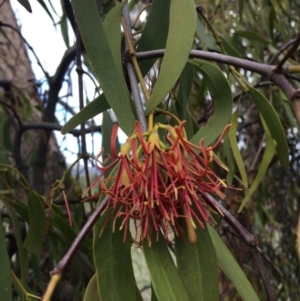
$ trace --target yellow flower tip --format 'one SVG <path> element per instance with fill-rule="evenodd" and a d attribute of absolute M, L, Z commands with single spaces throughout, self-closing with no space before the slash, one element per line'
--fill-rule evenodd
<path fill-rule="evenodd" d="M 166 129 L 169 133 L 169 134 L 173 139 L 177 139 L 178 136 L 176 132 L 175 128 L 169 125 L 168 126 L 167 124 Z"/>
<path fill-rule="evenodd" d="M 132 147 L 132 138 L 128 137 L 130 138 L 127 138 L 126 142 L 121 146 L 120 152 L 122 156 L 126 156 L 129 155 L 130 152 Z"/>
<path fill-rule="evenodd" d="M 122 182 L 120 183 L 126 187 L 130 185 L 132 183 L 128 174 L 127 175 L 127 171 L 124 169 L 122 172 L 120 181 Z"/>
<path fill-rule="evenodd" d="M 160 140 L 157 129 L 155 128 L 153 128 L 150 135 L 149 136 L 148 142 L 151 144 L 157 146 L 158 148 L 160 144 Z"/>
<path fill-rule="evenodd" d="M 192 219 L 190 218 L 186 218 L 185 221 L 186 221 L 187 231 L 188 238 L 189 242 L 193 244 L 197 242 L 197 236 L 195 230 L 196 226 Z"/>

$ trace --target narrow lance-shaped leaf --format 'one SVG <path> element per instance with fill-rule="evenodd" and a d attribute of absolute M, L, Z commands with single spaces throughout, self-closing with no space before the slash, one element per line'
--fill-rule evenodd
<path fill-rule="evenodd" d="M 266 45 L 270 42 L 257 33 L 249 31 L 236 31 L 234 34 L 234 36 L 237 36 L 245 38 L 253 42 L 254 41 L 260 42 L 261 43 L 265 45 Z"/>
<path fill-rule="evenodd" d="M 112 153 L 111 146 L 112 133 L 114 124 L 111 119 L 111 117 L 108 111 L 103 112 L 102 129 L 102 147 L 104 150 L 102 155 L 102 159 L 103 161 L 108 158 L 109 158 Z M 120 147 L 120 146 L 117 139 L 116 144 L 116 153 L 119 153 Z M 106 160 L 106 165 L 108 165 L 113 162 L 113 158 L 107 161 Z M 108 176 L 112 170 L 112 169 L 106 172 L 104 176 Z"/>
<path fill-rule="evenodd" d="M 99 219 L 95 224 L 93 236 L 94 240 L 93 248 L 94 252 L 94 260 L 96 268 L 98 289 L 100 300 L 112 300 L 117 301 L 132 300 L 132 301 L 136 300 L 135 282 L 132 265 L 130 247 L 131 249 L 130 235 L 128 232 L 126 242 L 123 242 L 123 238 L 124 232 L 119 230 L 121 218 L 116 220 L 116 228 L 114 233 L 112 233 L 112 229 L 114 221 L 112 215 L 116 214 L 110 207 Z"/>
<path fill-rule="evenodd" d="M 41 252 L 42 246 L 46 233 L 46 223 L 47 223 L 45 214 L 42 203 L 43 201 L 37 194 L 32 191 L 30 191 L 28 195 L 28 200 L 29 222 L 29 227 L 27 235 L 24 244 L 24 248 L 31 252 L 37 253 Z"/>
<path fill-rule="evenodd" d="M 18 1 L 28 12 L 32 13 L 31 5 L 30 4 L 28 0 L 18 0 Z"/>
<path fill-rule="evenodd" d="M 108 41 L 113 57 L 114 60 L 119 73 L 123 74 L 122 68 L 121 51 L 121 40 L 120 23 L 122 12 L 124 6 L 127 2 L 127 0 L 125 0 L 119 4 L 109 11 L 103 23 L 103 28 L 107 37 Z"/>
<path fill-rule="evenodd" d="M 197 237 L 197 242 L 194 244 L 190 243 L 186 236 L 181 239 L 176 236 L 175 242 L 175 246 L 177 266 L 180 275 L 190 299 L 190 300 L 205 301 L 219 301 L 218 278 L 218 266 L 216 254 L 209 234 L 207 228 L 203 229 L 201 227 L 197 227 L 196 231 Z M 186 232 L 186 228 L 183 224 L 184 231 Z"/>
<path fill-rule="evenodd" d="M 61 133 L 64 134 L 68 133 L 79 125 L 94 117 L 103 112 L 111 108 L 106 99 L 104 94 L 102 94 L 96 98 L 85 106 L 81 111 L 68 120 L 66 124 L 62 127 Z"/>
<path fill-rule="evenodd" d="M 245 188 L 248 188 L 248 180 L 246 172 L 244 163 L 237 143 L 236 134 L 237 131 L 238 107 L 235 112 L 232 116 L 231 121 L 232 126 L 229 131 L 229 134 L 228 134 L 231 147 L 233 154 L 239 170 L 242 180 L 242 182 Z"/>
<path fill-rule="evenodd" d="M 194 69 L 192 65 L 188 64 L 186 64 L 185 68 L 184 68 L 180 78 L 180 83 L 177 95 L 176 102 L 177 117 L 181 120 L 186 120 L 186 124 L 185 126 L 188 139 L 189 138 L 193 137 L 194 132 L 193 125 L 193 121 L 188 110 L 188 98 L 192 87 L 193 81 Z"/>
<path fill-rule="evenodd" d="M 255 179 L 243 200 L 238 211 L 239 212 L 240 212 L 249 200 L 251 196 L 255 191 L 259 185 L 263 178 L 274 155 L 276 147 L 276 141 L 273 140 L 267 128 L 264 120 L 262 118 L 262 122 L 265 130 L 265 145 L 266 143 L 264 154 L 256 175 Z"/>
<path fill-rule="evenodd" d="M 75 15 L 88 56 L 91 61 L 94 70 L 99 80 L 107 101 L 116 114 L 120 126 L 127 135 L 131 134 L 134 128 L 135 117 L 131 109 L 131 98 L 128 91 L 123 74 L 120 73 L 120 67 L 117 66 L 116 57 L 114 53 L 114 49 L 112 50 L 99 15 L 95 1 L 91 0 L 82 1 L 80 0 L 72 0 L 72 3 Z M 120 36 L 111 37 L 111 38 L 120 39 Z"/>
<path fill-rule="evenodd" d="M 168 33 L 169 23 L 170 0 L 163 0 L 165 1 L 157 0 L 153 0 L 152 2 L 150 14 L 147 20 L 146 24 L 144 28 L 137 48 L 137 52 L 147 51 L 165 48 Z M 157 59 L 151 59 L 139 62 L 140 68 L 143 75 L 145 75 L 150 69 L 156 60 Z"/>
<path fill-rule="evenodd" d="M 13 300 L 12 299 L 12 284 L 10 274 L 10 263 L 9 258 L 7 252 L 7 247 L 6 243 L 5 234 L 3 223 L 1 215 L 0 216 L 0 256 L 1 260 L 0 277 L 0 289 L 1 299 L 7 301 Z"/>
<path fill-rule="evenodd" d="M 254 88 L 250 86 L 248 86 L 251 97 L 257 107 L 265 122 L 269 130 L 272 137 L 277 143 L 277 151 L 280 162 L 284 167 L 287 167 L 289 163 L 289 152 L 285 133 L 283 129 L 282 125 L 276 112 L 274 108 L 270 103 L 265 97 L 264 95 Z"/>
<path fill-rule="evenodd" d="M 260 301 L 257 295 L 249 281 L 245 275 L 243 271 L 230 252 L 220 237 L 214 229 L 207 223 L 207 227 L 210 235 L 217 255 L 218 261 L 220 267 L 226 275 L 231 281 L 237 290 L 244 301 Z"/>
<path fill-rule="evenodd" d="M 21 275 L 22 282 L 25 283 L 27 278 L 27 272 L 26 251 L 23 246 L 23 244 L 21 232 L 20 223 L 14 211 L 10 206 L 6 206 L 6 208 L 11 220 L 16 241 L 18 252 L 18 258 L 20 267 Z"/>
<path fill-rule="evenodd" d="M 227 174 L 226 181 L 228 186 L 231 186 L 235 173 L 235 168 L 234 159 L 230 146 L 228 135 L 228 132 L 224 137 L 223 143 L 224 153 L 227 159 L 227 166 L 228 164 L 226 171 L 228 172 Z"/>
<path fill-rule="evenodd" d="M 157 242 L 153 237 L 152 245 L 150 248 L 147 241 L 143 244 L 143 248 L 148 268 L 149 269 L 153 287 L 157 300 L 162 301 L 190 301 L 188 295 L 181 278 L 175 265 L 165 242 L 165 241 L 161 234 Z"/>
<path fill-rule="evenodd" d="M 146 108 L 146 114 L 149 114 L 157 105 L 163 101 L 178 79 L 188 59 L 192 45 L 195 31 L 196 21 L 196 14 L 195 5 L 193 0 L 172 0 L 170 5 L 169 28 L 165 52 L 158 78 L 153 90 Z"/>
<path fill-rule="evenodd" d="M 90 280 L 86 289 L 85 294 L 83 300 L 84 301 L 100 301 L 99 295 L 98 292 L 97 280 L 97 276 L 95 273 Z"/>
<path fill-rule="evenodd" d="M 197 62 L 199 61 L 190 61 L 194 66 L 198 68 L 205 79 L 208 89 L 213 99 L 213 113 L 207 122 L 193 137 L 190 141 L 195 144 L 198 144 L 201 139 L 204 139 L 205 145 L 208 146 L 214 142 L 219 136 L 222 132 L 224 128 L 229 122 L 232 110 L 232 96 L 230 87 L 225 77 L 219 68 L 212 64 L 205 61 Z"/>
<path fill-rule="evenodd" d="M 121 49 L 120 45 L 121 41 L 120 28 L 120 20 L 122 9 L 126 2 L 125 1 L 113 8 L 106 17 L 103 23 L 103 28 L 105 32 L 108 37 L 108 44 L 112 50 L 112 54 L 117 68 L 119 73 L 122 74 L 121 55 Z M 104 94 L 102 94 L 96 98 L 88 104 L 78 113 L 69 120 L 63 127 L 61 132 L 64 134 L 75 128 L 77 126 L 81 124 L 103 112 L 111 108 L 106 99 Z"/>

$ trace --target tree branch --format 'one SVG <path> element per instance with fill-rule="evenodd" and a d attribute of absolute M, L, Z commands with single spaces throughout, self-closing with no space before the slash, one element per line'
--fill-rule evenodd
<path fill-rule="evenodd" d="M 242 68 L 262 75 L 267 75 L 271 81 L 281 89 L 292 103 L 297 122 L 300 128 L 300 90 L 296 90 L 286 78 L 285 75 L 287 75 L 288 69 L 284 66 L 278 70 L 276 65 L 270 65 L 256 62 L 245 59 L 242 59 L 218 53 L 213 53 L 205 51 L 199 50 L 193 50 L 189 53 L 191 58 L 196 58 L 222 63 L 233 66 L 238 68 Z M 162 57 L 165 52 L 164 48 L 159 50 L 157 50 L 142 52 L 138 52 L 135 54 L 138 60 L 142 60 Z"/>
<path fill-rule="evenodd" d="M 208 205 L 209 204 L 213 208 L 218 208 L 222 213 L 224 218 L 227 222 L 240 236 L 249 246 L 252 254 L 256 263 L 257 268 L 261 277 L 269 301 L 276 301 L 275 294 L 271 284 L 266 270 L 262 261 L 260 253 L 258 249 L 258 243 L 257 239 L 240 224 L 237 219 L 218 202 L 211 196 L 206 193 L 199 191 L 201 195 Z"/>
<path fill-rule="evenodd" d="M 53 289 L 53 284 L 54 283 L 55 286 L 57 282 L 57 280 L 55 281 L 55 276 L 57 275 L 60 280 L 60 276 L 61 276 L 72 259 L 77 251 L 80 245 L 85 238 L 87 236 L 91 229 L 94 225 L 105 208 L 109 199 L 109 196 L 106 196 L 93 212 L 90 217 L 86 223 L 80 231 L 75 239 L 66 253 L 60 261 L 52 271 L 51 273 L 52 277 L 50 282 L 49 283 L 46 291 L 44 295 L 41 300 L 41 301 L 45 300 L 49 300 L 44 297 L 50 298 L 52 293 L 51 294 L 47 293 L 52 289 Z M 54 279 L 54 281 L 53 282 L 51 281 Z"/>
<path fill-rule="evenodd" d="M 43 121 L 52 123 L 55 119 L 55 109 L 59 98 L 58 96 L 63 83 L 64 77 L 71 63 L 75 58 L 76 52 L 76 48 L 77 47 L 73 46 L 66 51 L 56 71 L 55 75 L 49 78 L 49 91 L 47 105 L 45 109 L 44 114 Z M 51 130 L 41 132 L 38 145 L 37 155 L 34 162 L 33 167 L 32 177 L 33 181 L 33 188 L 37 191 L 42 194 L 44 193 L 44 187 L 45 183 L 44 178 L 44 173 L 46 165 L 46 160 L 48 149 L 48 144 L 51 134 Z"/>

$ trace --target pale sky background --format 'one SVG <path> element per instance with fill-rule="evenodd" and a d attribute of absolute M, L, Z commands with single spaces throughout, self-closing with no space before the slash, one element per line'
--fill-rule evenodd
<path fill-rule="evenodd" d="M 44 1 L 50 10 L 55 21 L 56 26 L 54 26 L 49 16 L 37 0 L 31 0 L 32 13 L 27 12 L 20 4 L 17 0 L 11 0 L 11 4 L 20 25 L 22 34 L 29 44 L 32 46 L 45 70 L 52 76 L 60 62 L 63 55 L 67 48 L 63 39 L 59 22 L 62 14 L 60 1 L 57 0 L 52 2 L 57 14 L 54 13 L 49 4 L 50 1 Z M 77 157 L 78 147 L 77 140 L 70 134 L 62 136 L 59 131 L 54 131 L 59 144 L 65 155 L 68 163 L 72 163 Z M 72 73 L 72 97 L 64 98 L 63 101 L 67 102 L 78 112 L 79 109 L 77 75 L 74 67 Z M 92 142 L 91 135 L 87 135 L 87 152 L 97 154 L 101 148 L 101 136 L 99 133 L 94 135 L 94 143 Z M 84 98 L 88 97 L 89 101 L 94 99 L 95 89 L 94 85 L 88 77 L 84 75 L 84 92 L 87 92 Z M 34 73 L 37 81 L 44 81 L 45 79 L 43 72 L 36 62 L 36 60 L 29 50 L 29 56 L 31 60 Z M 64 117 L 62 107 L 57 105 L 57 116 L 62 126 L 64 123 L 63 119 Z M 71 26 L 69 26 L 69 40 L 71 47 L 74 43 L 75 39 Z M 59 96 L 67 96 L 67 84 L 64 84 Z M 99 116 L 94 119 L 96 124 L 100 126 L 103 116 Z M 46 82 L 42 90 L 47 90 Z M 125 137 L 123 134 L 120 140 L 124 141 Z M 67 120 L 73 115 L 67 114 Z"/>

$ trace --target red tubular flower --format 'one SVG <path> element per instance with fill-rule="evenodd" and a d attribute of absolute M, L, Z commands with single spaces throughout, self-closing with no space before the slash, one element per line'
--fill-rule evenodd
<path fill-rule="evenodd" d="M 225 197 L 220 188 L 227 186 L 210 168 L 209 164 L 213 159 L 212 152 L 221 141 L 229 125 L 225 128 L 221 136 L 213 146 L 206 148 L 202 139 L 199 146 L 192 144 L 185 138 L 184 121 L 174 128 L 169 125 L 157 124 L 150 128 L 147 133 L 143 133 L 138 122 L 136 122 L 136 131 L 121 148 L 120 155 L 116 154 L 115 143 L 117 128 L 113 130 L 112 145 L 112 154 L 115 161 L 108 166 L 98 168 L 104 173 L 113 166 L 116 170 L 107 178 L 99 181 L 102 192 L 110 196 L 107 206 L 111 206 L 116 211 L 114 221 L 118 218 L 122 218 L 121 229 L 125 228 L 124 235 L 125 241 L 129 220 L 133 219 L 137 230 L 137 239 L 142 241 L 146 239 L 151 243 L 151 234 L 161 230 L 167 236 L 171 227 L 177 235 L 181 236 L 183 232 L 180 226 L 179 219 L 185 219 L 187 226 L 188 235 L 191 242 L 196 240 L 194 229 L 196 225 L 194 221 L 204 228 L 203 222 L 210 222 L 210 212 L 199 191 L 216 194 L 221 198 Z M 160 139 L 159 131 L 166 132 L 169 145 L 165 145 Z"/>

